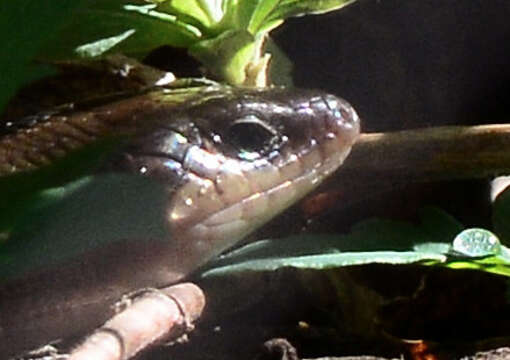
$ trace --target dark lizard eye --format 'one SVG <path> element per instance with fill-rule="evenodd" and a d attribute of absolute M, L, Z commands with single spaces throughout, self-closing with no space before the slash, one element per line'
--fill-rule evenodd
<path fill-rule="evenodd" d="M 227 137 L 227 141 L 239 152 L 238 157 L 244 160 L 254 160 L 271 151 L 278 140 L 278 132 L 272 127 L 265 122 L 253 115 L 250 115 L 239 119 L 233 122 L 228 129 Z"/>

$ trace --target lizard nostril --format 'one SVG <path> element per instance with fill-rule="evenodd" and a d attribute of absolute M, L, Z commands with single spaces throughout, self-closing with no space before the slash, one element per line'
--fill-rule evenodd
<path fill-rule="evenodd" d="M 320 101 L 315 100 L 311 105 L 316 109 L 320 109 L 325 114 L 324 118 L 325 128 L 326 132 L 331 134 L 347 136 L 351 135 L 354 136 L 359 130 L 359 119 L 357 113 L 350 104 L 346 101 L 333 95 L 328 94 L 321 97 Z"/>

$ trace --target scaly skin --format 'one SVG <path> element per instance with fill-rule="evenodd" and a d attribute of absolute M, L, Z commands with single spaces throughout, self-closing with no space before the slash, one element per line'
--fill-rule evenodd
<path fill-rule="evenodd" d="M 111 305 L 124 294 L 142 287 L 161 287 L 177 282 L 211 258 L 217 255 L 275 216 L 314 188 L 343 162 L 359 132 L 359 123 L 356 113 L 345 101 L 318 91 L 290 90 L 279 88 L 259 90 L 209 86 L 190 90 L 155 90 L 107 105 L 90 106 L 79 111 L 51 115 L 44 119 L 9 125 L 0 141 L 0 170 L 4 175 L 36 172 L 82 148 L 109 137 L 118 139 L 118 147 L 100 161 L 90 177 L 74 183 L 73 190 L 52 206 L 30 214 L 32 221 L 21 233 L 13 233 L 1 250 L 0 273 L 4 280 L 0 288 L 0 357 L 4 358 L 62 337 L 92 329 L 111 315 Z"/>

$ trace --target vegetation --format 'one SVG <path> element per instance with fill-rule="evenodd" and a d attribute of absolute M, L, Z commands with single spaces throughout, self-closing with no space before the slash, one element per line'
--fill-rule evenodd
<path fill-rule="evenodd" d="M 184 48 L 204 65 L 208 77 L 233 85 L 254 86 L 266 86 L 272 82 L 269 73 L 271 55 L 266 46 L 269 32 L 282 24 L 288 17 L 322 13 L 342 8 L 355 0 L 112 0 L 5 0 L 0 3 L 0 53 L 9 55 L 0 57 L 0 73 L 4 82 L 0 92 L 0 110 L 21 86 L 53 72 L 47 62 L 101 57 L 111 53 L 120 52 L 134 58 L 141 59 L 157 47 L 167 45 Z M 208 266 L 201 276 L 206 279 L 236 276 L 248 273 L 262 274 L 288 267 L 311 270 L 327 270 L 366 264 L 425 265 L 487 272 L 510 277 L 510 229 L 507 222 L 510 217 L 510 190 L 499 195 L 493 206 L 493 225 L 491 229 L 469 229 L 445 212 L 436 208 L 423 208 L 419 224 L 379 219 L 368 219 L 354 226 L 349 234 L 337 235 L 304 235 L 290 238 L 286 241 L 265 240 L 246 245 Z M 38 208 L 66 194 L 71 188 L 65 187 L 39 189 L 22 203 L 23 209 L 16 209 L 15 216 L 0 215 L 0 230 L 10 229 L 25 223 L 19 219 L 32 208 Z M 9 192 L 16 180 L 0 182 L 0 194 Z M 31 26 L 16 26 L 20 19 Z M 487 175 L 481 169 L 479 177 Z M 508 291 L 505 300 L 510 300 Z"/>

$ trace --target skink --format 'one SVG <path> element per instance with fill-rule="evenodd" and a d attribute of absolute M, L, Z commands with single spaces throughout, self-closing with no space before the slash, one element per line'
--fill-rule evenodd
<path fill-rule="evenodd" d="M 112 313 L 111 306 L 123 294 L 145 287 L 159 287 L 177 282 L 208 260 L 231 246 L 305 195 L 342 164 L 359 132 L 359 120 L 353 108 L 344 100 L 322 92 L 279 88 L 256 90 L 210 85 L 190 89 L 154 90 L 106 106 L 91 104 L 88 108 L 62 112 L 14 124 L 6 124 L 5 135 L 0 138 L 0 172 L 4 178 L 43 170 L 76 152 L 109 138 L 114 139 L 117 145 L 92 172 L 93 176 L 78 181 L 63 201 L 43 214 L 33 213 L 33 222 L 24 234 L 28 239 L 17 241 L 15 233 L 0 248 L 0 359 L 60 338 L 88 330 L 102 323 Z"/>

